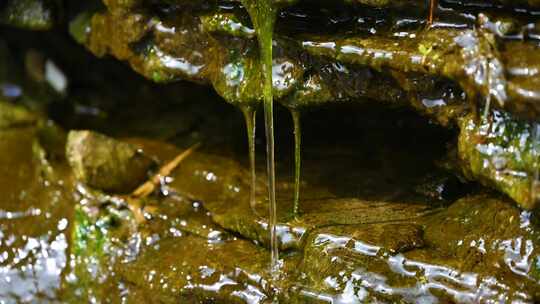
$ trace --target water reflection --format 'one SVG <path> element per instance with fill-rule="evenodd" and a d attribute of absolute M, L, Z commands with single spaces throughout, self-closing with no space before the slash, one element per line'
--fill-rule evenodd
<path fill-rule="evenodd" d="M 50 231 L 38 237 L 31 237 L 24 235 L 11 234 L 5 235 L 0 231 L 0 296 L 2 303 L 15 302 L 32 302 L 39 299 L 40 302 L 49 301 L 53 302 L 56 298 L 56 293 L 61 285 L 61 274 L 67 264 L 67 252 L 68 244 L 66 235 L 63 231 L 66 227 L 66 219 L 61 219 L 58 224 L 59 231 L 55 232 Z M 5 232 L 5 225 L 1 225 L 1 230 Z"/>
<path fill-rule="evenodd" d="M 536 245 L 539 237 L 531 220 L 531 212 L 505 207 L 485 200 L 470 202 L 480 205 L 475 207 L 466 207 L 463 202 L 426 221 L 424 228 L 431 230 L 425 237 L 429 246 L 402 253 L 392 252 L 388 246 L 372 244 L 344 235 L 322 233 L 312 239 L 305 253 L 312 257 L 302 270 L 306 272 L 309 278 L 301 288 L 301 294 L 305 297 L 328 303 L 362 303 L 376 301 L 400 301 L 410 303 L 439 303 L 447 301 L 461 303 L 535 303 L 534 290 L 539 287 L 538 270 L 539 253 Z M 504 223 L 495 219 L 496 226 L 492 226 L 485 218 L 502 217 L 506 222 L 504 228 L 497 226 Z M 380 229 L 375 226 L 358 229 L 369 237 L 369 228 L 373 231 Z M 455 234 L 455 225 L 467 233 Z M 445 236 L 440 239 L 435 233 L 439 228 Z M 321 281 L 324 286 L 319 290 L 314 289 Z M 385 240 L 375 240 L 383 245 Z M 486 211 L 482 209 L 489 208 L 493 211 Z"/>
<path fill-rule="evenodd" d="M 27 127 L 14 130 L 0 130 L 0 280 L 0 303 L 33 302 L 58 302 L 57 294 L 62 284 L 62 275 L 68 264 L 68 245 L 70 236 L 69 229 L 74 196 L 69 192 L 70 186 L 67 180 L 48 180 L 40 174 L 44 168 L 40 160 L 36 158 L 32 151 L 35 146 L 33 129 Z"/>

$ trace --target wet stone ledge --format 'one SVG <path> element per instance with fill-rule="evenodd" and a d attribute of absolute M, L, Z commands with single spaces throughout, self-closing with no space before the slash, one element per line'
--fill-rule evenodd
<path fill-rule="evenodd" d="M 62 279 L 51 283 L 65 301 L 221 303 L 268 303 L 275 299 L 282 303 L 438 302 L 538 302 L 540 298 L 540 259 L 537 214 L 540 129 L 538 123 L 539 73 L 537 1 L 439 1 L 434 21 L 428 25 L 428 1 L 345 1 L 341 2 L 269 1 L 279 9 L 273 41 L 272 88 L 275 101 L 293 114 L 297 135 L 299 115 L 326 106 L 364 105 L 365 116 L 341 116 L 366 123 L 351 136 L 363 140 L 350 151 L 333 147 L 342 134 L 331 134 L 330 142 L 304 154 L 299 212 L 295 214 L 294 178 L 280 171 L 292 164 L 278 161 L 278 243 L 282 267 L 278 277 L 269 271 L 270 249 L 267 190 L 264 175 L 253 176 L 238 156 L 237 142 L 225 136 L 230 113 L 189 93 L 195 86 L 168 86 L 186 81 L 214 88 L 219 96 L 248 114 L 261 107 L 264 75 L 257 33 L 241 1 L 105 1 L 82 5 L 69 0 L 66 11 L 56 1 L 26 1 L 0 3 L 0 23 L 39 30 L 68 26 L 73 38 L 99 58 L 121 60 L 147 79 L 120 77 L 99 83 L 117 94 L 107 98 L 92 97 L 100 106 L 122 101 L 122 109 L 109 117 L 92 107 L 80 107 L 78 98 L 64 100 L 58 92 L 40 97 L 42 113 L 28 110 L 28 89 L 7 96 L 4 82 L 17 77 L 44 87 L 41 68 L 46 62 L 35 50 L 25 57 L 26 75 L 14 74 L 9 55 L 0 41 L 0 146 L 2 179 L 12 212 L 0 212 L 0 229 L 15 233 L 14 223 L 21 219 L 23 233 L 38 235 L 37 226 L 26 217 L 44 219 L 58 260 L 55 271 L 62 269 Z M 75 111 L 92 112 L 94 126 L 144 134 L 156 140 L 102 135 L 93 131 L 64 132 L 46 113 L 50 106 L 73 101 Z M 193 142 L 208 141 L 207 146 L 190 153 L 174 170 L 162 175 L 156 170 L 187 150 L 164 143 L 173 140 L 182 147 L 193 147 Z M 421 114 L 413 120 L 429 119 L 429 127 L 407 126 L 402 108 Z M 0 234 L 0 245 L 11 249 L 7 263 L 15 263 L 11 238 Z M 132 190 L 148 181 L 155 187 L 143 196 Z M 465 189 L 447 197 L 448 179 Z M 309 126 L 337 123 L 328 115 Z M 152 121 L 154 107 L 162 103 L 169 105 Z M 22 210 L 24 201 L 40 208 Z M 445 129 L 424 138 L 424 131 Z M 89 77 L 110 79 L 108 72 Z M 382 116 L 369 111 L 381 107 Z M 42 259 L 35 248 L 27 251 Z M 173 106 L 166 101 L 179 98 Z M 33 24 L 27 16 L 37 17 Z"/>
<path fill-rule="evenodd" d="M 537 167 L 535 158 L 526 158 L 523 165 L 506 159 L 504 166 L 484 166 L 482 173 L 477 168 L 479 161 L 475 153 L 480 148 L 471 138 L 465 121 L 493 120 L 501 110 L 508 121 L 522 121 L 523 127 L 512 136 L 526 138 L 531 144 L 516 146 L 517 142 L 508 142 L 518 154 L 537 155 L 532 132 L 538 114 L 540 54 L 535 36 L 538 24 L 533 11 L 510 15 L 498 5 L 486 6 L 484 12 L 474 5 L 460 7 L 441 0 L 440 5 L 447 8 L 430 27 L 426 23 L 426 13 L 414 5 L 403 2 L 368 1 L 362 4 L 381 8 L 356 11 L 339 20 L 339 9 L 304 17 L 309 23 L 318 24 L 336 20 L 336 29 L 326 32 L 317 29 L 290 30 L 299 24 L 298 11 L 318 12 L 309 5 L 298 3 L 282 10 L 281 18 L 277 19 L 273 50 L 273 98 L 294 113 L 330 104 L 363 103 L 369 99 L 393 107 L 410 107 L 442 125 L 451 128 L 460 128 L 458 171 L 471 180 L 478 180 L 507 194 L 524 208 L 531 209 L 537 206 L 529 188 Z M 257 107 L 262 101 L 263 68 L 260 62 L 258 42 L 249 17 L 240 4 L 197 5 L 185 2 L 152 6 L 137 2 L 130 3 L 107 1 L 107 8 L 77 19 L 76 39 L 98 56 L 112 55 L 119 60 L 127 61 L 134 70 L 155 82 L 166 83 L 184 80 L 210 85 L 228 102 L 239 107 L 246 113 Z M 501 157 L 512 157 L 498 153 L 481 156 L 484 161 L 492 162 Z M 392 4 L 404 5 L 404 9 L 396 10 Z M 464 19 L 468 9 L 475 13 Z M 484 137 L 476 127 L 476 137 Z M 324 8 L 327 3 L 317 3 Z"/>

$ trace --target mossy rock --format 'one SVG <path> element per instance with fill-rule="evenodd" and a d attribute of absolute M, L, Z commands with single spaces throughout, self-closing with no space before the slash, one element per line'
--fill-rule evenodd
<path fill-rule="evenodd" d="M 21 106 L 12 104 L 7 102 L 0 101 L 0 129 L 5 129 L 17 127 L 22 127 L 35 125 L 38 121 L 38 115 L 29 111 L 25 108 Z"/>
<path fill-rule="evenodd" d="M 149 170 L 155 165 L 153 160 L 146 156 L 141 149 L 133 145 L 119 141 L 101 134 L 89 131 L 72 131 L 68 134 L 66 148 L 66 155 L 74 174 L 77 179 L 91 187 L 106 191 L 118 193 L 127 193 L 134 190 L 138 186 L 143 184 L 149 178 Z"/>

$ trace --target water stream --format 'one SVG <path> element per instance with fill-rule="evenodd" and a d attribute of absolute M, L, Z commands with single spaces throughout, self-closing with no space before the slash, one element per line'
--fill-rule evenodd
<path fill-rule="evenodd" d="M 279 266 L 279 256 L 276 229 L 277 219 L 277 210 L 275 194 L 275 173 L 274 140 L 273 106 L 272 77 L 272 40 L 274 25 L 276 17 L 276 9 L 272 4 L 270 0 L 243 0 L 242 3 L 246 8 L 251 18 L 256 31 L 260 48 L 260 58 L 263 68 L 264 78 L 263 93 L 264 105 L 265 127 L 267 150 L 267 168 L 268 186 L 269 208 L 269 221 L 271 256 L 271 263 L 270 268 L 273 273 L 277 273 Z"/>
<path fill-rule="evenodd" d="M 539 179 L 540 179 L 539 173 L 540 167 L 539 169 L 540 163 L 540 152 L 538 146 L 540 142 L 539 136 L 540 138 L 540 123 L 536 123 L 532 125 L 532 141 L 533 149 L 532 147 L 533 156 L 535 159 L 533 177 L 531 181 L 530 197 L 531 203 L 532 203 L 538 200 L 538 195 L 537 190 L 540 183 Z"/>
<path fill-rule="evenodd" d="M 295 143 L 294 148 L 295 171 L 294 192 L 294 201 L 293 214 L 296 218 L 299 214 L 300 189 L 301 167 L 301 116 L 299 110 L 291 110 L 291 115 L 293 120 L 294 130 Z"/>
<path fill-rule="evenodd" d="M 433 24 L 434 19 L 435 15 L 435 11 L 437 7 L 438 3 L 438 1 L 436 0 L 430 0 L 429 5 L 428 26 L 429 25 Z"/>
<path fill-rule="evenodd" d="M 253 211 L 255 212 L 255 204 L 256 170 L 256 149 L 255 145 L 256 127 L 256 110 L 251 106 L 245 106 L 241 109 L 244 115 L 246 125 L 248 141 L 250 166 L 251 179 L 250 196 L 250 204 Z"/>

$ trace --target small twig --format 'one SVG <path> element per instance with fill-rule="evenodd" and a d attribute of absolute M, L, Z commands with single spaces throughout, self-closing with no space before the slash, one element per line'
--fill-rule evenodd
<path fill-rule="evenodd" d="M 129 197 L 126 198 L 127 205 L 129 209 L 132 213 L 135 219 L 136 223 L 140 224 L 145 222 L 144 212 L 143 212 L 141 204 L 139 199 Z"/>
<path fill-rule="evenodd" d="M 136 198 L 142 198 L 146 197 L 154 191 L 156 187 L 160 184 L 160 180 L 162 177 L 170 175 L 171 172 L 178 167 L 179 164 L 196 150 L 202 144 L 197 143 L 186 150 L 177 156 L 172 160 L 166 164 L 160 169 L 156 175 L 142 185 L 137 188 L 131 195 L 131 197 Z"/>
<path fill-rule="evenodd" d="M 161 167 L 157 174 L 155 175 L 135 190 L 130 195 L 125 198 L 128 207 L 133 214 L 135 221 L 139 224 L 146 223 L 145 212 L 149 212 L 151 214 L 156 212 L 155 207 L 142 206 L 141 201 L 152 193 L 160 183 L 161 177 L 170 175 L 173 170 L 177 168 L 179 164 L 195 151 L 202 144 L 198 143 L 189 148 Z"/>

